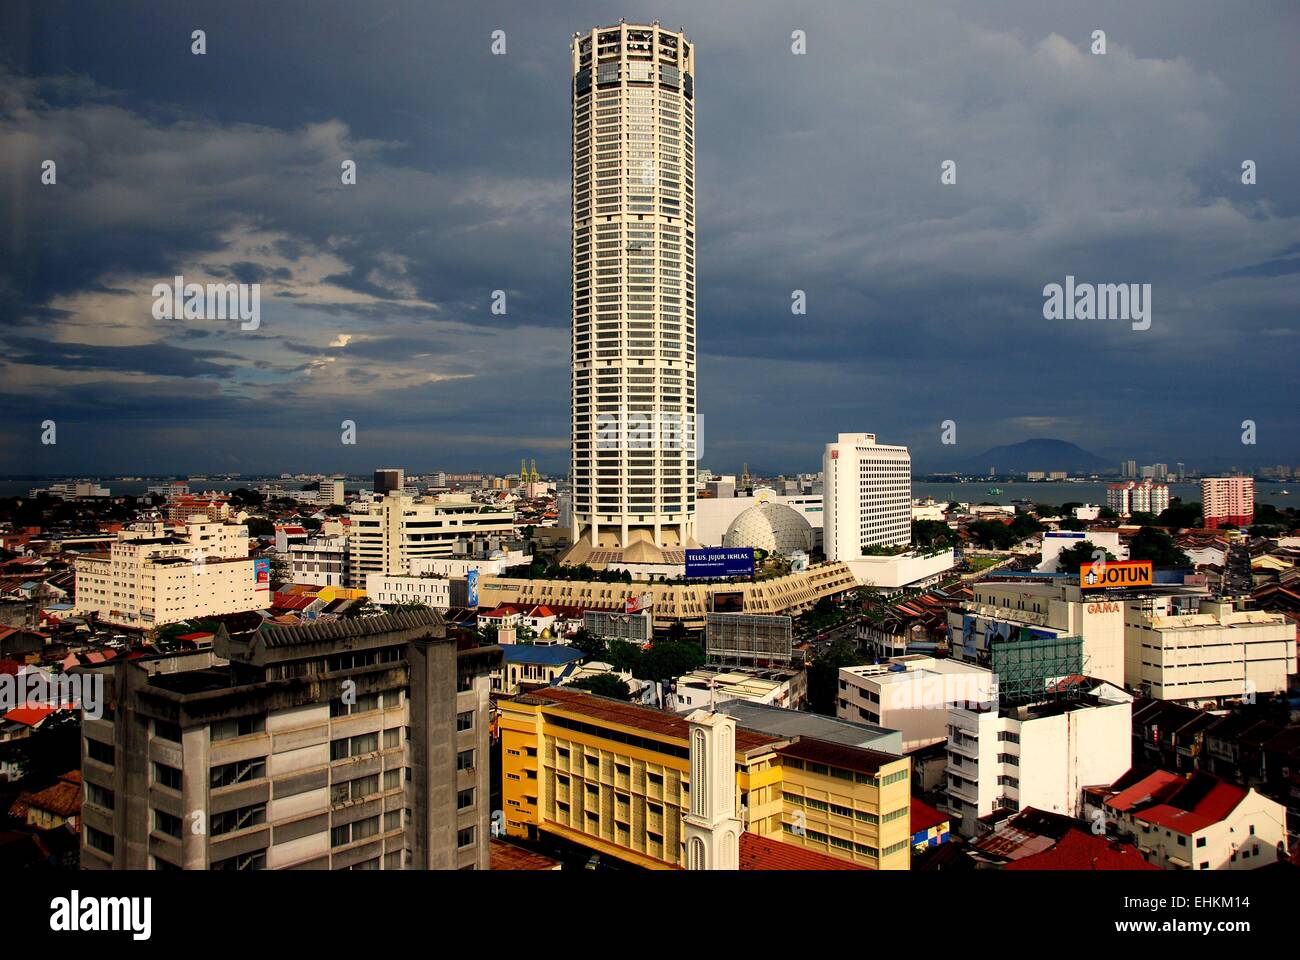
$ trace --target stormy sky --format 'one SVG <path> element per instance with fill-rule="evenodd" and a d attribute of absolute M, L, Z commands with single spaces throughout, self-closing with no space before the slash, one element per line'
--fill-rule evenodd
<path fill-rule="evenodd" d="M 1153 462 L 1300 463 L 1297 345 L 1300 292 L 1300 8 L 1292 2 L 1005 2 L 695 0 L 648 3 L 420 2 L 10 2 L 0 9 L 0 472 L 23 474 L 480 468 L 505 472 L 527 456 L 553 472 L 567 466 L 569 275 L 569 40 L 573 32 L 626 19 L 683 27 L 697 46 L 698 379 L 704 467 L 794 472 L 819 469 L 821 446 L 839 431 L 868 431 L 911 446 L 918 465 L 936 465 L 1034 437 L 1060 437 L 1108 457 Z M 154 318 L 152 288 L 180 273 L 187 281 L 260 283 L 262 323 Z M 1043 288 L 1072 275 L 1081 282 L 1152 284 L 1151 329 L 1120 320 L 1044 320 Z M 791 314 L 791 291 L 806 291 L 807 315 Z M 357 184 L 340 183 L 340 163 L 356 160 Z M 940 444 L 943 420 L 956 422 L 956 447 Z M 492 290 L 507 291 L 507 314 L 492 314 Z M 341 421 L 356 422 L 356 445 L 341 444 Z M 206 31 L 207 54 L 191 54 L 193 30 Z M 1242 421 L 1255 421 L 1257 444 L 1242 445 Z M 505 31 L 506 55 L 492 55 L 492 31 Z M 805 31 L 806 55 L 791 53 L 793 30 Z M 57 444 L 40 443 L 45 420 L 56 422 Z M 41 183 L 43 161 L 55 160 L 57 183 Z M 945 160 L 956 162 L 956 184 L 940 183 Z M 1090 52 L 1096 29 L 1106 32 L 1106 54 Z M 1241 183 L 1245 160 L 1254 161 L 1257 183 Z"/>

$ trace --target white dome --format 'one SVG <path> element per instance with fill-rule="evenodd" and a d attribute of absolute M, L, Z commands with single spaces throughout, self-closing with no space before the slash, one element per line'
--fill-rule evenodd
<path fill-rule="evenodd" d="M 788 505 L 774 503 L 763 503 L 748 508 L 738 515 L 727 530 L 722 543 L 727 548 L 757 548 L 772 554 L 788 555 L 800 551 L 809 551 L 812 545 L 812 528 L 806 518 Z"/>

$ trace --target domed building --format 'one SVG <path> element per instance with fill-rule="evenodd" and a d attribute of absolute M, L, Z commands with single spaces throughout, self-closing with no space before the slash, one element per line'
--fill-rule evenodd
<path fill-rule="evenodd" d="M 813 530 L 808 520 L 792 507 L 782 504 L 767 502 L 747 508 L 734 519 L 724 536 L 723 545 L 729 548 L 751 547 L 763 550 L 770 554 L 788 555 L 801 551 L 806 552 L 811 550 L 813 542 Z"/>

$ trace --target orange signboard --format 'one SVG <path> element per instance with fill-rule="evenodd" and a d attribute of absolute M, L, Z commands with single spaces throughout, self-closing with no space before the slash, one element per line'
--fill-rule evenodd
<path fill-rule="evenodd" d="M 1116 588 L 1150 586 L 1153 581 L 1152 563 L 1148 561 L 1109 561 L 1111 562 L 1087 563 L 1080 566 L 1080 585 L 1082 589 Z"/>

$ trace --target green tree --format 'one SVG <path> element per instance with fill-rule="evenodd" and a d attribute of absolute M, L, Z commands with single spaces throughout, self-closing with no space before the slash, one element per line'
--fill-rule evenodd
<path fill-rule="evenodd" d="M 911 524 L 911 541 L 918 546 L 927 548 L 934 547 L 944 548 L 954 545 L 956 538 L 954 531 L 941 521 L 927 520 L 913 520 Z"/>
<path fill-rule="evenodd" d="M 587 691 L 593 694 L 620 700 L 627 701 L 631 699 L 631 691 L 627 683 L 620 677 L 611 673 L 603 673 L 583 677 L 571 682 L 569 686 Z"/>
<path fill-rule="evenodd" d="M 675 678 L 698 668 L 705 662 L 705 655 L 701 646 L 691 641 L 664 641 L 654 644 L 645 651 L 640 660 L 640 673 L 634 672 L 634 676 L 643 679 L 659 681 Z"/>
<path fill-rule="evenodd" d="M 838 697 L 839 668 L 862 665 L 865 661 L 850 641 L 841 638 L 834 641 L 824 653 L 814 658 L 807 671 L 809 705 L 814 712 L 829 716 L 835 716 Z"/>
<path fill-rule="evenodd" d="M 579 628 L 568 641 L 569 645 L 574 647 L 582 652 L 587 660 L 603 661 L 608 655 L 608 647 L 604 638 L 593 635 L 584 628 Z"/>
<path fill-rule="evenodd" d="M 1098 519 L 1111 520 L 1116 520 L 1120 519 L 1119 514 L 1113 509 L 1108 506 L 1104 506 L 1099 509 Z"/>
<path fill-rule="evenodd" d="M 1131 560 L 1151 561 L 1155 569 L 1186 568 L 1192 566 L 1192 562 L 1186 553 L 1175 545 L 1170 535 L 1156 527 L 1143 527 L 1131 540 L 1129 546 L 1129 555 Z"/>
<path fill-rule="evenodd" d="M 1170 502 L 1170 506 L 1160 513 L 1158 520 L 1159 525 L 1172 528 L 1196 528 L 1202 526 L 1202 508 L 1200 503 L 1195 501 L 1184 503 L 1176 498 Z"/>
<path fill-rule="evenodd" d="M 605 659 L 617 670 L 625 672 L 631 672 L 635 676 L 641 676 L 640 672 L 642 656 L 642 650 L 638 645 L 622 640 L 615 639 L 609 642 Z"/>
<path fill-rule="evenodd" d="M 1090 541 L 1084 540 L 1071 547 L 1062 550 L 1057 558 L 1057 568 L 1058 572 L 1078 575 L 1082 564 L 1096 562 L 1095 553 L 1100 549 Z M 1112 562 L 1117 559 L 1107 551 L 1103 551 L 1106 562 Z"/>
<path fill-rule="evenodd" d="M 274 537 L 275 533 L 274 523 L 270 520 L 262 517 L 249 517 L 245 522 L 249 532 L 250 537 Z"/>

